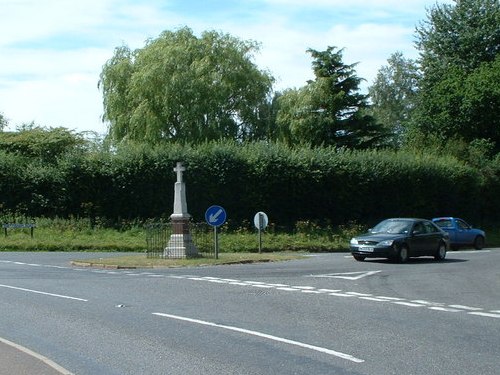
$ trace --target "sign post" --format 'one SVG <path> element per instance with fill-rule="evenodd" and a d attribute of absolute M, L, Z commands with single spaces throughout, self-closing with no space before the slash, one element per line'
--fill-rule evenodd
<path fill-rule="evenodd" d="M 254 224 L 257 229 L 258 229 L 259 247 L 259 255 L 262 251 L 262 231 L 267 227 L 268 223 L 268 219 L 267 215 L 263 212 L 258 212 L 254 217 Z"/>
<path fill-rule="evenodd" d="M 214 232 L 215 254 L 215 259 L 218 259 L 219 246 L 218 245 L 218 227 L 222 225 L 226 220 L 226 213 L 223 207 L 217 205 L 213 205 L 207 209 L 205 214 L 205 218 L 208 224 L 214 227 Z"/>

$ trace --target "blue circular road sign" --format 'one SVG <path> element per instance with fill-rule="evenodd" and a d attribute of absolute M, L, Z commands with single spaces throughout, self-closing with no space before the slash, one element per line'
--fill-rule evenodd
<path fill-rule="evenodd" d="M 209 225 L 217 227 L 223 224 L 226 220 L 226 214 L 225 210 L 221 206 L 215 205 L 213 205 L 206 210 L 205 217 L 206 220 Z"/>

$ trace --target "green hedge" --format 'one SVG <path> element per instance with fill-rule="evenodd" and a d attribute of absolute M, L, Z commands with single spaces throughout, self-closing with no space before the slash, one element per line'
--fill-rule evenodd
<path fill-rule="evenodd" d="M 184 175 L 187 189 L 188 210 L 196 221 L 204 221 L 204 211 L 213 203 L 226 208 L 230 225 L 236 227 L 250 223 L 256 211 L 265 211 L 276 226 L 290 228 L 298 221 L 313 221 L 330 225 L 336 225 L 352 221 L 369 224 L 390 216 L 432 217 L 438 215 L 456 215 L 477 221 L 490 220 L 497 221 L 500 207 L 500 167 L 492 168 L 485 174 L 452 158 L 388 151 L 351 151 L 332 148 L 312 148 L 291 149 L 282 145 L 262 143 L 244 144 L 219 142 L 195 146 L 166 145 L 161 147 L 139 146 L 125 146 L 113 152 L 80 152 L 60 157 L 51 163 L 0 152 L 0 208 L 4 216 L 10 212 L 19 212 L 28 216 L 65 217 L 71 216 L 106 219 L 115 224 L 123 220 L 167 217 L 172 213 L 175 176 L 173 169 L 177 161 L 183 161 L 187 169 Z"/>

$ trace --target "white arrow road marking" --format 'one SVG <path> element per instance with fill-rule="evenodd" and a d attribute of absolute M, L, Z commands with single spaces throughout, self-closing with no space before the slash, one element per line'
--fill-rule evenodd
<path fill-rule="evenodd" d="M 319 275 L 310 275 L 313 277 L 336 278 L 350 280 L 357 280 L 367 276 L 370 276 L 375 274 L 381 272 L 381 270 L 377 270 L 379 271 L 357 272 L 335 273 L 331 274 Z M 356 275 L 357 276 L 352 276 L 352 275 Z"/>
<path fill-rule="evenodd" d="M 88 302 L 88 300 L 74 297 L 56 294 L 50 293 L 34 290 L 17 287 L 6 285 L 0 284 L 0 287 L 17 290 L 33 293 L 39 294 L 56 297 L 74 300 L 86 302 Z"/>
<path fill-rule="evenodd" d="M 355 357 L 351 355 L 329 349 L 308 344 L 259 332 L 232 326 L 223 325 L 206 321 L 162 313 L 153 313 L 153 315 L 174 319 L 188 322 L 208 326 L 215 327 L 237 332 L 255 336 L 275 341 L 297 346 L 327 354 L 358 363 L 364 362 L 364 360 Z"/>
<path fill-rule="evenodd" d="M 219 216 L 222 214 L 223 210 L 221 209 L 220 209 L 215 213 L 210 215 L 209 218 L 210 223 L 216 222 Z"/>

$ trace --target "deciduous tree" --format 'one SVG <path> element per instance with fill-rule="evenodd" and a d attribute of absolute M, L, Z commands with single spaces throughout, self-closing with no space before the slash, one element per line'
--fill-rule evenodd
<path fill-rule="evenodd" d="M 500 4 L 498 0 L 458 0 L 453 4 L 437 4 L 428 11 L 428 19 L 417 28 L 417 46 L 421 54 L 420 61 L 423 76 L 420 85 L 416 123 L 423 134 L 436 134 L 446 140 L 451 138 L 460 137 L 469 142 L 475 139 L 489 139 L 496 144 L 496 149 L 500 151 L 500 26 Z"/>
<path fill-rule="evenodd" d="M 158 38 L 149 40 L 143 48 L 132 51 L 126 46 L 116 48 L 114 56 L 104 65 L 99 84 L 103 92 L 104 104 L 104 120 L 109 122 L 109 136 L 116 141 L 127 139 L 151 142 L 157 142 L 165 139 L 196 143 L 207 140 L 227 138 L 242 140 L 253 137 L 258 121 L 258 109 L 266 100 L 271 90 L 273 79 L 267 72 L 259 70 L 251 60 L 260 47 L 254 41 L 243 41 L 227 34 L 211 31 L 205 32 L 198 38 L 186 27 L 175 31 L 164 31 Z"/>
<path fill-rule="evenodd" d="M 420 75 L 418 66 L 415 60 L 405 58 L 401 52 L 396 52 L 387 60 L 387 64 L 379 69 L 375 80 L 368 90 L 372 104 L 370 112 L 375 118 L 380 123 L 391 133 L 390 141 L 396 147 L 400 145 L 408 127 L 415 107 L 418 88 L 418 82 Z"/>

